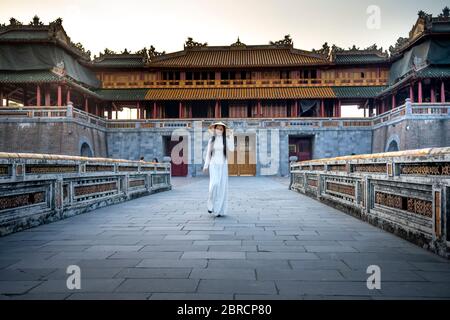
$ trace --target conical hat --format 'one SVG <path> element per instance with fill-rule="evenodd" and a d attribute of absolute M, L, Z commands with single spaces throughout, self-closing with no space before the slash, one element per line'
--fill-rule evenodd
<path fill-rule="evenodd" d="M 213 123 L 208 126 L 208 128 L 209 132 L 213 132 L 214 126 L 217 125 L 221 125 L 228 129 L 229 129 L 228 125 L 227 125 L 223 122 L 221 121 L 217 121 Z"/>

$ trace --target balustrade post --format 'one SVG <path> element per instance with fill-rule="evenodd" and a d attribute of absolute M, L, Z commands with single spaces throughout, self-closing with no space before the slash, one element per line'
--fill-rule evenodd
<path fill-rule="evenodd" d="M 73 117 L 73 106 L 72 102 L 69 102 L 67 105 L 67 115 L 65 116 L 69 117 Z"/>
<path fill-rule="evenodd" d="M 412 107 L 411 100 L 412 99 L 408 98 L 405 100 L 406 114 L 412 114 Z"/>

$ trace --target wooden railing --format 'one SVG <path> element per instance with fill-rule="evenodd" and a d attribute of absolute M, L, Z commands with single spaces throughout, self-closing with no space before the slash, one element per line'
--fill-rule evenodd
<path fill-rule="evenodd" d="M 60 155 L 21 153 L 0 153 L 0 236 L 44 223 L 50 222 L 112 204 L 160 191 L 171 189 L 171 168 L 170 163 L 161 163 L 102 158 L 94 158 Z"/>
<path fill-rule="evenodd" d="M 250 127 L 268 128 L 283 127 L 341 127 L 345 128 L 356 127 L 372 127 L 408 115 L 422 117 L 450 117 L 450 103 L 415 103 L 409 104 L 407 103 L 394 109 L 373 117 L 361 118 L 337 118 L 331 117 L 319 118 L 315 117 L 281 118 L 220 118 L 230 123 L 246 123 Z M 202 118 L 158 119 L 109 120 L 72 107 L 28 107 L 0 107 L 0 119 L 40 118 L 57 119 L 63 119 L 72 118 L 82 122 L 108 129 L 142 129 L 151 128 L 155 129 L 162 128 L 192 128 L 196 121 L 202 121 L 205 127 L 215 120 Z"/>
<path fill-rule="evenodd" d="M 379 227 L 390 231 L 445 257 L 450 257 L 450 147 L 446 147 L 360 155 L 296 162 L 290 163 L 290 189 L 310 196 L 320 201 L 352 214 Z"/>
<path fill-rule="evenodd" d="M 386 86 L 389 80 L 380 78 L 372 79 L 365 78 L 363 79 L 319 79 L 261 79 L 253 80 L 249 79 L 241 80 L 159 80 L 135 81 L 131 83 L 127 83 L 120 81 L 103 81 L 103 88 L 181 88 L 223 88 L 246 87 L 250 88 L 257 87 L 288 87 L 309 86 L 313 87 L 318 86 Z"/>

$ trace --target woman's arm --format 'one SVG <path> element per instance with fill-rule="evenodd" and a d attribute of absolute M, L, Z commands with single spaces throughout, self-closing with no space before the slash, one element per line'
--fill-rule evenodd
<path fill-rule="evenodd" d="M 203 168 L 204 170 L 208 168 L 209 166 L 209 165 L 211 158 L 211 147 L 212 143 L 211 142 L 211 137 L 208 141 L 207 147 L 207 151 L 205 159 L 205 163 Z"/>

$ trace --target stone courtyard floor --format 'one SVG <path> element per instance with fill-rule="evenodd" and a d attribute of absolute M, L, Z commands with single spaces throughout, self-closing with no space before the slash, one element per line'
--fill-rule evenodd
<path fill-rule="evenodd" d="M 316 299 L 450 298 L 450 262 L 393 235 L 298 193 L 288 190 L 288 178 L 254 177 L 229 177 L 229 211 L 227 217 L 213 218 L 206 212 L 208 178 L 173 178 L 173 190 L 144 197 L 10 235 L 0 238 L 0 299 Z M 66 267 L 77 264 L 81 269 L 81 290 L 69 290 L 66 286 Z M 378 265 L 381 269 L 381 290 L 368 290 L 366 268 L 370 265 Z"/>

